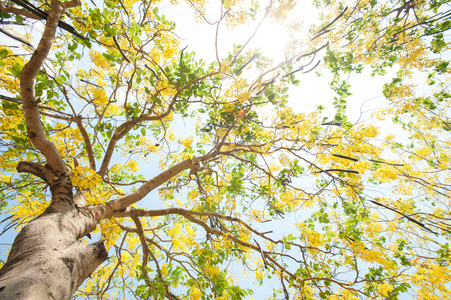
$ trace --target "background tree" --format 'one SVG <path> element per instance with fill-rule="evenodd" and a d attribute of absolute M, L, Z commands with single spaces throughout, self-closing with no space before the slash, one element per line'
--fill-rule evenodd
<path fill-rule="evenodd" d="M 2 1 L 3 22 L 28 25 L 34 20 L 47 20 L 36 50 L 30 37 L 9 29 L 3 31 L 22 43 L 22 50 L 3 45 L 0 50 L 2 74 L 2 171 L 1 192 L 4 213 L 14 217 L 21 229 L 0 272 L 0 298 L 68 299 L 73 295 L 89 298 L 127 297 L 161 299 L 243 299 L 253 292 L 237 280 L 237 264 L 254 274 L 256 283 L 277 282 L 273 297 L 304 299 L 318 297 L 331 299 L 354 298 L 395 298 L 403 292 L 415 293 L 420 297 L 446 297 L 449 293 L 448 197 L 445 148 L 431 148 L 430 137 L 438 128 L 446 128 L 446 86 L 442 86 L 441 106 L 424 111 L 425 104 L 416 98 L 408 99 L 418 127 L 412 137 L 414 147 L 407 148 L 387 137 L 385 144 L 378 141 L 378 128 L 372 125 L 348 123 L 345 112 L 346 83 L 337 88 L 337 117 L 329 123 L 317 112 L 299 113 L 287 107 L 288 88 L 299 83 L 297 77 L 316 53 L 326 48 L 327 31 L 335 27 L 351 35 L 358 23 L 366 34 L 369 17 L 383 28 L 385 21 L 399 24 L 397 13 L 381 14 L 377 4 L 355 4 L 353 13 L 347 16 L 343 4 L 331 3 L 329 21 L 311 32 L 312 46 L 308 49 L 293 43 L 284 62 L 275 63 L 247 44 L 235 45 L 224 58 L 216 48 L 216 61 L 206 63 L 186 49 L 179 49 L 179 41 L 174 32 L 175 24 L 159 12 L 158 2 L 113 0 L 102 3 Z M 201 20 L 216 27 L 254 24 L 257 31 L 262 19 L 286 17 L 293 8 L 292 0 L 257 4 L 226 1 L 216 7 L 217 16 L 212 18 L 204 1 L 187 1 Z M 325 60 L 336 75 L 332 87 L 338 87 L 340 72 L 362 69 L 352 51 L 360 51 L 375 66 L 390 60 L 383 43 L 365 51 L 360 41 L 339 54 L 332 47 L 343 40 L 330 37 Z M 380 185 L 392 187 L 403 198 L 376 197 L 369 191 Z M 395 105 L 386 110 L 405 125 L 404 112 Z M 402 161 L 392 160 L 388 145 L 401 154 Z M 386 94 L 396 98 L 396 83 L 386 88 Z M 438 7 L 416 2 L 411 5 L 424 5 L 424 15 Z M 441 26 L 441 18 L 427 23 L 430 28 Z M 373 30 L 381 39 L 390 36 L 387 31 Z M 354 21 L 356 14 L 363 14 L 365 22 Z M 85 238 L 92 233 L 98 242 L 91 243 Z M 408 50 L 399 42 L 398 54 Z M 274 228 L 284 226 L 283 236 Z M 432 152 L 420 152 L 427 145 Z M 425 43 L 419 34 L 414 40 Z M 411 30 L 405 21 L 403 31 Z"/>

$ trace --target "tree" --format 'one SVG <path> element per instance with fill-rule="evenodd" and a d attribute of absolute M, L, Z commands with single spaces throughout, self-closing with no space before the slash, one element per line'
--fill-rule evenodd
<path fill-rule="evenodd" d="M 238 263 L 253 273 L 258 284 L 273 280 L 281 285 L 273 291 L 275 297 L 310 299 L 316 297 L 334 299 L 366 297 L 394 299 L 405 291 L 429 298 L 434 293 L 448 296 L 449 270 L 449 231 L 444 221 L 449 219 L 446 153 L 447 140 L 430 143 L 430 135 L 440 128 L 447 129 L 446 86 L 435 98 L 443 106 L 432 108 L 414 97 L 406 100 L 419 125 L 410 149 L 388 138 L 385 145 L 377 141 L 378 129 L 373 125 L 347 123 L 345 109 L 346 84 L 340 84 L 339 73 L 362 69 L 351 51 L 361 51 L 363 57 L 376 57 L 369 62 L 387 68 L 393 51 L 411 51 L 404 47 L 388 50 L 376 43 L 365 53 L 360 42 L 340 53 L 332 47 L 342 41 L 329 36 L 329 49 L 324 38 L 333 25 L 350 35 L 365 29 L 380 7 L 359 2 L 348 16 L 332 6 L 328 22 L 312 31 L 309 50 L 293 43 L 285 61 L 275 65 L 261 51 L 236 44 L 227 56 L 207 64 L 186 49 L 179 49 L 179 40 L 173 32 L 175 24 L 160 13 L 156 2 L 111 0 L 101 3 L 13 1 L 1 4 L 2 20 L 22 26 L 45 18 L 44 31 L 36 49 L 21 32 L 4 31 L 22 44 L 26 54 L 4 44 L 1 48 L 1 86 L 6 95 L 2 95 L 2 170 L 1 193 L 4 213 L 13 216 L 21 229 L 0 272 L 0 298 L 67 299 L 73 295 L 103 299 L 120 292 L 139 299 L 242 299 L 253 293 L 235 280 L 232 268 Z M 299 114 L 287 106 L 288 88 L 299 83 L 299 75 L 309 60 L 323 49 L 327 51 L 324 59 L 335 75 L 337 115 L 331 123 L 323 118 L 320 111 Z M 257 27 L 264 18 L 284 19 L 295 4 L 291 1 L 250 5 L 236 1 L 222 1 L 217 19 L 210 18 L 204 1 L 187 1 L 202 21 L 219 27 L 251 23 Z M 380 185 L 392 187 L 406 198 L 376 197 L 368 191 Z M 288 232 L 278 238 L 276 230 L 264 229 L 265 224 L 285 224 L 289 220 Z M 425 14 L 439 6 L 413 2 L 401 5 L 398 13 L 425 4 Z M 381 20 L 401 22 L 389 13 L 375 19 L 375 26 L 385 26 Z M 401 161 L 393 160 L 389 148 L 412 155 Z M 414 197 L 427 194 L 437 208 L 430 208 Z M 392 106 L 390 112 L 399 121 L 404 111 Z M 435 19 L 425 24 L 431 28 L 448 26 Z M 387 30 L 373 30 L 385 39 L 394 35 Z M 386 94 L 392 97 L 396 81 L 387 85 Z M 440 51 L 445 52 L 442 39 L 433 37 Z M 364 14 L 363 22 L 352 20 L 355 12 Z M 99 241 L 91 243 L 87 238 L 91 233 Z M 431 152 L 425 153 L 420 143 L 427 144 Z M 439 121 L 430 116 L 443 112 Z M 157 196 L 161 203 L 148 203 Z M 440 72 L 448 70 L 440 61 Z M 411 29 L 404 21 L 403 32 Z M 425 40 L 419 34 L 414 41 Z M 273 112 L 265 114 L 265 107 Z"/>

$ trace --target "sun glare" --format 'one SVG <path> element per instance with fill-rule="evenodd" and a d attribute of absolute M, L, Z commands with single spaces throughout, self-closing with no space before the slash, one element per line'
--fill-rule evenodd
<path fill-rule="evenodd" d="M 251 46 L 260 49 L 263 53 L 263 55 L 274 60 L 276 63 L 285 59 L 285 49 L 288 44 L 289 40 L 289 35 L 286 28 L 276 22 L 272 21 L 267 21 L 262 24 L 259 29 L 257 33 L 254 37 L 251 42 Z"/>

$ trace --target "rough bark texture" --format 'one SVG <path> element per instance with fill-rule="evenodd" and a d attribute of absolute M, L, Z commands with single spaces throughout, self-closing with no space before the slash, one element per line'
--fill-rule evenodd
<path fill-rule="evenodd" d="M 77 240 L 74 230 L 71 226 L 81 226 L 76 223 L 83 223 L 83 219 L 75 208 L 64 212 L 45 213 L 28 224 L 18 235 L 15 240 L 7 262 L 0 271 L 0 299 L 69 299 L 83 282 L 107 257 L 107 253 L 102 241 L 88 245 Z"/>
<path fill-rule="evenodd" d="M 51 203 L 44 213 L 32 221 L 20 231 L 14 242 L 7 261 L 0 271 L 0 299 L 69 299 L 83 282 L 108 256 L 107 252 L 102 242 L 98 242 L 88 245 L 80 242 L 80 238 L 94 230 L 97 224 L 88 210 L 75 208 L 72 198 L 72 187 L 69 176 L 65 175 L 59 176 L 55 175 L 51 187 L 53 197 Z M 40 167 L 45 171 L 47 167 Z"/>

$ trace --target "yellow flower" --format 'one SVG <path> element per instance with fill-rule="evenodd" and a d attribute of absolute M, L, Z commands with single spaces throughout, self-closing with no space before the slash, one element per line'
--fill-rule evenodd
<path fill-rule="evenodd" d="M 102 88 L 94 88 L 92 91 L 93 94 L 92 95 L 94 99 L 94 103 L 99 106 L 102 106 L 107 104 L 108 102 L 108 97 L 106 94 L 105 90 Z"/>
<path fill-rule="evenodd" d="M 382 296 L 387 297 L 394 288 L 393 286 L 387 283 L 384 283 L 377 286 L 378 291 L 380 292 Z"/>
<path fill-rule="evenodd" d="M 191 136 L 187 138 L 181 143 L 186 147 L 190 147 L 193 141 L 193 137 Z"/>
<path fill-rule="evenodd" d="M 161 268 L 161 272 L 163 276 L 167 274 L 168 272 L 168 264 L 164 263 L 166 264 L 163 264 Z"/>
<path fill-rule="evenodd" d="M 189 295 L 189 299 L 192 300 L 198 300 L 202 297 L 202 293 L 199 289 L 195 288 L 192 288 Z"/>
<path fill-rule="evenodd" d="M 173 141 L 177 138 L 176 137 L 173 131 L 172 130 L 168 130 L 167 135 L 168 140 L 172 142 Z"/>
<path fill-rule="evenodd" d="M 135 160 L 131 159 L 128 163 L 129 168 L 134 172 L 137 172 L 139 170 L 139 166 L 137 162 Z"/>

